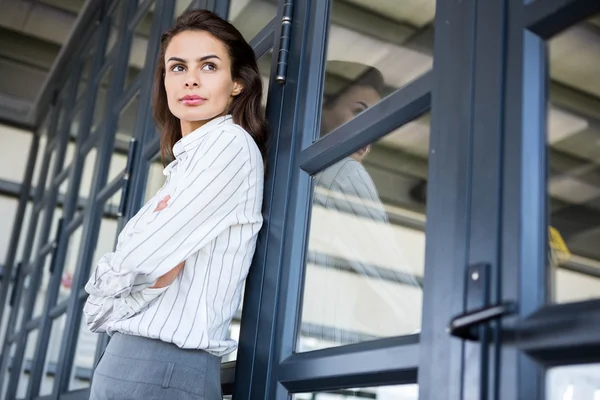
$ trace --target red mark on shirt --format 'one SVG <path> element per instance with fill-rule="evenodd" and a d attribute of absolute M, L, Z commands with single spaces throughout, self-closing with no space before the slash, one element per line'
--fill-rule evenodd
<path fill-rule="evenodd" d="M 160 200 L 155 209 L 154 212 L 156 212 L 160 211 L 164 209 L 168 206 L 168 202 L 170 199 L 170 195 L 166 195 L 163 199 Z"/>

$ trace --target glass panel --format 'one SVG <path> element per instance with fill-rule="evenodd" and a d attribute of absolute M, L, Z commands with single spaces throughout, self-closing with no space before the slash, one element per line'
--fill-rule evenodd
<path fill-rule="evenodd" d="M 21 182 L 24 178 L 30 155 L 34 136 L 32 131 L 16 128 L 0 122 L 0 179 L 7 181 L 17 182 Z"/>
<path fill-rule="evenodd" d="M 94 271 L 99 260 L 105 254 L 113 251 L 115 247 L 118 227 L 118 220 L 117 213 L 120 201 L 121 190 L 119 190 L 104 204 L 104 211 L 99 230 L 99 234 L 92 261 L 92 266 L 90 270 L 90 275 Z"/>
<path fill-rule="evenodd" d="M 375 387 L 365 388 L 343 389 L 306 393 L 299 393 L 292 396 L 293 400 L 331 400 L 354 399 L 366 399 L 389 400 L 418 400 L 418 385 L 414 384 L 407 384 L 401 385 Z"/>
<path fill-rule="evenodd" d="M 14 224 L 19 223 L 16 219 L 16 212 L 19 206 L 19 199 L 12 196 L 5 196 L 0 193 L 0 221 L 4 222 L 0 226 L 0 262 L 2 262 L 6 257 L 9 250 L 10 243 L 12 236 L 12 232 Z"/>
<path fill-rule="evenodd" d="M 329 34 L 321 129 L 321 137 L 347 122 L 366 109 L 376 104 L 383 98 L 420 76 L 432 68 L 433 21 L 435 12 L 435 1 L 410 0 L 399 7 L 395 2 L 354 0 L 350 1 L 334 0 Z"/>
<path fill-rule="evenodd" d="M 262 0 L 231 0 L 229 11 L 229 20 L 242 34 L 247 41 L 251 40 L 255 36 L 264 28 L 277 13 L 277 2 L 273 2 Z"/>
<path fill-rule="evenodd" d="M 37 344 L 38 330 L 33 330 L 35 331 L 30 332 L 27 339 L 23 361 L 21 365 L 21 372 L 19 378 L 17 390 L 17 398 L 23 398 L 26 394 L 29 381 L 30 372 L 33 366 L 34 359 L 35 355 L 35 351 Z"/>
<path fill-rule="evenodd" d="M 105 115 L 106 106 L 110 82 L 112 77 L 112 65 L 104 74 L 101 80 L 96 93 L 96 100 L 94 106 L 94 113 L 91 127 L 90 132 L 94 133 Z"/>
<path fill-rule="evenodd" d="M 362 148 L 314 176 L 314 191 L 304 287 L 301 329 L 297 346 L 299 352 L 366 341 L 386 337 L 412 334 L 420 332 L 422 297 L 421 283 L 424 269 L 425 239 L 424 231 L 429 131 L 429 115 L 426 114 L 390 133 L 378 141 Z"/>
<path fill-rule="evenodd" d="M 110 167 L 109 171 L 108 182 L 112 182 L 115 177 L 125 169 L 127 161 L 127 157 L 131 139 L 134 137 L 134 130 L 137 117 L 139 102 L 139 92 L 131 100 L 123 109 L 120 114 L 116 133 L 113 154 L 110 161 Z"/>
<path fill-rule="evenodd" d="M 137 24 L 134 29 L 128 63 L 129 68 L 127 73 L 125 87 L 128 87 L 136 79 L 143 69 L 145 65 L 148 48 L 148 42 L 152 25 L 152 21 L 154 12 L 155 3 L 154 1 L 147 11 Z"/>
<path fill-rule="evenodd" d="M 67 245 L 67 253 L 59 291 L 58 300 L 57 299 L 58 304 L 67 299 L 71 292 L 72 288 L 72 280 L 76 271 L 78 255 L 80 248 L 81 240 L 83 229 L 83 225 L 80 225 L 69 237 Z"/>
<path fill-rule="evenodd" d="M 59 199 L 63 199 L 64 200 L 69 188 L 69 182 L 68 176 L 61 184 L 59 188 Z"/>
<path fill-rule="evenodd" d="M 578 365 L 555 367 L 548 370 L 546 374 L 546 400 L 600 400 L 600 364 L 589 364 L 585 365 Z"/>
<path fill-rule="evenodd" d="M 67 318 L 65 313 L 52 322 L 52 328 L 50 336 L 46 355 L 44 368 L 41 382 L 40 391 L 40 396 L 49 395 L 52 393 L 54 382 L 54 378 L 57 368 L 57 364 L 59 358 L 65 324 Z"/>
<path fill-rule="evenodd" d="M 95 350 L 98 342 L 98 334 L 92 333 L 88 328 L 82 319 L 80 326 L 77 342 L 73 366 L 70 379 L 69 390 L 75 390 L 89 387 L 94 365 Z"/>
<path fill-rule="evenodd" d="M 47 128 L 43 129 L 43 130 L 39 145 L 35 163 L 34 172 L 32 178 L 32 187 L 34 188 L 37 186 L 40 176 L 43 160 L 45 154 L 47 142 Z"/>
<path fill-rule="evenodd" d="M 589 21 L 585 21 L 566 30 L 550 40 L 550 82 L 549 86 L 550 98 L 547 121 L 547 145 L 549 161 L 548 183 L 549 209 L 549 263 L 552 292 L 549 300 L 560 303 L 585 300 L 600 297 L 600 248 L 596 245 L 600 239 L 600 81 L 598 74 L 598 64 L 600 60 L 600 33 Z"/>

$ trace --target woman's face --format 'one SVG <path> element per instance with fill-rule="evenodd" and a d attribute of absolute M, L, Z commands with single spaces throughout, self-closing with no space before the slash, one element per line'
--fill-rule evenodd
<path fill-rule="evenodd" d="M 188 134 L 214 118 L 225 114 L 234 97 L 241 92 L 242 86 L 232 80 L 231 71 L 231 60 L 224 44 L 205 31 L 186 31 L 178 34 L 171 39 L 166 49 L 165 56 L 165 76 L 164 81 L 169 109 L 181 121 L 182 135 Z"/>
<path fill-rule="evenodd" d="M 349 88 L 340 96 L 336 99 L 334 103 L 323 110 L 321 127 L 322 135 L 327 134 L 356 117 L 360 113 L 378 103 L 382 99 L 379 94 L 373 87 L 356 85 Z M 358 161 L 362 161 L 369 151 L 371 146 L 369 145 L 360 149 L 351 156 Z"/>

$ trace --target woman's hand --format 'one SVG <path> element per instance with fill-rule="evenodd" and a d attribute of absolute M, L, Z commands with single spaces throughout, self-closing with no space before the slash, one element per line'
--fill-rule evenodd
<path fill-rule="evenodd" d="M 174 268 L 165 274 L 158 278 L 158 279 L 153 286 L 150 286 L 150 288 L 163 288 L 169 286 L 176 278 L 184 266 L 186 261 L 183 261 Z"/>

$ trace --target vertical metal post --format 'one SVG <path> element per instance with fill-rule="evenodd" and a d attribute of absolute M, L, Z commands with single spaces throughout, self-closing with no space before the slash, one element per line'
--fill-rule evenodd
<path fill-rule="evenodd" d="M 314 133 L 318 131 L 325 66 L 323 56 L 326 52 L 330 1 L 298 1 L 294 9 L 294 18 L 290 25 L 289 60 L 286 83 L 281 85 L 270 84 L 267 112 L 272 138 L 267 165 L 277 165 L 277 170 L 267 168 L 264 201 L 269 214 L 259 236 L 257 249 L 246 285 L 235 378 L 234 398 L 241 400 L 276 398 L 289 398 L 287 391 L 278 384 L 276 372 L 280 361 L 294 351 L 296 340 L 297 305 L 301 302 L 301 291 L 304 269 L 296 264 L 292 266 L 282 261 L 284 257 L 300 264 L 304 257 L 289 257 L 289 242 L 303 243 L 306 226 L 290 226 L 288 217 L 298 221 L 305 221 L 311 202 L 310 188 L 311 178 L 297 167 L 296 155 L 314 140 Z M 274 55 L 279 53 L 281 30 L 275 29 L 273 49 Z M 282 21 L 288 10 L 281 1 L 275 21 Z M 278 57 L 273 57 L 270 78 L 271 82 L 275 81 Z"/>
<path fill-rule="evenodd" d="M 468 242 L 469 236 L 471 144 L 472 136 L 474 57 L 476 0 L 453 2 L 438 0 L 436 5 L 434 49 L 434 82 L 432 92 L 432 109 L 428 180 L 426 246 L 422 324 L 419 355 L 419 399 L 437 399 L 442 392 L 444 399 L 456 400 L 461 398 L 462 359 L 464 347 L 460 340 L 449 337 L 445 332 L 449 316 L 460 313 L 464 308 L 465 273 L 469 255 Z"/>
<path fill-rule="evenodd" d="M 509 0 L 507 43 L 506 85 L 504 127 L 503 192 L 502 205 L 503 234 L 501 251 L 502 267 L 502 299 L 519 302 L 519 314 L 514 318 L 507 318 L 502 321 L 503 330 L 511 330 L 519 320 L 528 316 L 544 304 L 547 287 L 544 283 L 547 277 L 547 233 L 548 225 L 546 179 L 547 168 L 546 125 L 548 95 L 547 91 L 548 79 L 547 50 L 543 39 L 526 29 L 525 6 L 523 0 Z M 501 347 L 502 364 L 497 378 L 502 390 L 502 398 L 529 399 L 544 398 L 544 368 L 512 345 L 506 344 Z"/>

